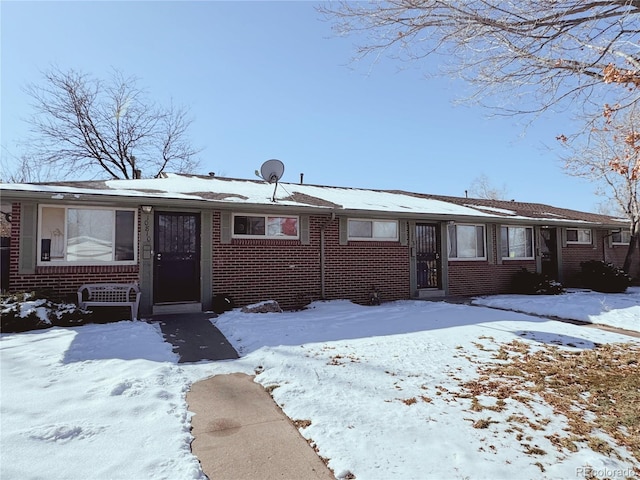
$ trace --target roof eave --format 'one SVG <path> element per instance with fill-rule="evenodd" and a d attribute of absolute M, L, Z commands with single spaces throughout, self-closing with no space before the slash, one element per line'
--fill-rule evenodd
<path fill-rule="evenodd" d="M 122 192 L 112 193 L 103 190 L 99 193 L 25 190 L 6 190 L 2 191 L 2 201 L 25 201 L 45 203 L 67 202 L 80 204 L 137 206 L 150 205 L 155 208 L 176 209 L 181 208 L 231 210 L 235 211 L 272 213 L 285 210 L 289 213 L 312 214 L 335 214 L 340 216 L 390 218 L 399 218 L 409 220 L 438 222 L 455 220 L 460 222 L 477 223 L 492 223 L 506 225 L 525 225 L 567 227 L 594 227 L 608 229 L 615 229 L 623 227 L 628 223 L 623 220 L 604 223 L 565 219 L 539 218 L 518 216 L 514 217 L 499 215 L 476 215 L 460 213 L 433 213 L 410 211 L 403 212 L 368 209 L 346 209 L 339 206 L 327 206 L 284 203 L 277 202 L 263 203 L 204 199 L 200 198 L 177 198 L 173 196 L 146 196 L 142 194 L 123 195 Z"/>

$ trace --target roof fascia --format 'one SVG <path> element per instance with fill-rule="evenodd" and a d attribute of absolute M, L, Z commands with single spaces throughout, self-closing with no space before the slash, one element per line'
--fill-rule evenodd
<path fill-rule="evenodd" d="M 260 204 L 252 203 L 216 201 L 211 200 L 132 196 L 104 193 L 95 194 L 85 193 L 67 193 L 46 191 L 20 190 L 2 190 L 0 193 L 2 202 L 21 201 L 48 203 L 115 205 L 134 207 L 142 205 L 150 205 L 155 208 L 217 210 L 250 213 L 265 213 L 312 214 L 325 215 L 334 214 L 340 216 L 377 218 L 384 219 L 400 219 L 416 221 L 433 222 L 453 221 L 484 224 L 550 226 L 576 228 L 585 227 L 589 228 L 618 229 L 625 226 L 630 222 L 622 220 L 618 222 L 602 223 L 563 219 L 510 217 L 497 215 L 493 216 L 481 216 L 453 214 L 439 214 L 408 212 L 394 212 L 374 210 L 349 209 L 321 206 L 280 204 L 276 202 Z"/>
<path fill-rule="evenodd" d="M 240 211 L 248 213 L 258 212 L 263 213 L 282 213 L 280 212 L 307 214 L 314 213 L 327 215 L 338 211 L 338 209 L 323 206 L 278 204 L 277 202 L 261 204 L 236 202 L 229 202 L 199 199 L 188 199 L 153 197 L 137 196 L 128 196 L 103 193 L 98 194 L 45 192 L 17 190 L 2 190 L 2 203 L 9 203 L 13 201 L 48 203 L 53 204 L 58 203 L 71 204 L 75 203 L 83 205 L 91 204 L 96 205 L 118 205 L 130 207 L 145 205 L 149 205 L 155 208 L 170 208 L 174 210 L 182 208 L 209 210 Z"/>

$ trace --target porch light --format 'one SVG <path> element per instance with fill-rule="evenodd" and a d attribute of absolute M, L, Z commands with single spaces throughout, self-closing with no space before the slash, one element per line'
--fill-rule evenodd
<path fill-rule="evenodd" d="M 148 214 L 152 212 L 152 206 L 150 205 L 142 205 L 141 208 L 143 212 Z"/>

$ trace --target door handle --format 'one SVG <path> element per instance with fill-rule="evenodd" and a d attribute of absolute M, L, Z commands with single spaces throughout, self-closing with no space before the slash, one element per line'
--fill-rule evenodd
<path fill-rule="evenodd" d="M 157 253 L 156 255 L 156 259 L 159 260 L 163 259 L 162 258 L 162 253 Z"/>

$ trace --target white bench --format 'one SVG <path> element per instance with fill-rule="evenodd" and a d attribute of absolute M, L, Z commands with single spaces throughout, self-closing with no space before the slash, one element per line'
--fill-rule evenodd
<path fill-rule="evenodd" d="M 132 320 L 137 320 L 138 311 L 141 294 L 139 287 L 135 284 L 123 283 L 100 283 L 96 284 L 84 284 L 78 290 L 78 307 L 85 309 L 91 306 L 129 306 L 131 309 L 131 316 Z"/>

